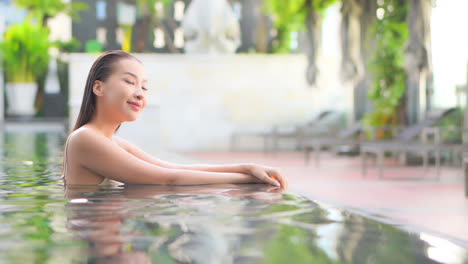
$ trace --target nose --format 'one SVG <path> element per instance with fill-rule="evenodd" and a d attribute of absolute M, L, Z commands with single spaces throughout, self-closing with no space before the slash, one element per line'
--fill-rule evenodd
<path fill-rule="evenodd" d="M 142 88 L 138 88 L 137 90 L 136 88 L 135 95 L 136 99 L 141 100 L 145 97 L 143 96 L 145 96 Z"/>

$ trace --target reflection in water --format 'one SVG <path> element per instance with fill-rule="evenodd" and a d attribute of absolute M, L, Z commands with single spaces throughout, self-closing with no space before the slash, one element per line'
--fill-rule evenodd
<path fill-rule="evenodd" d="M 101 200 L 95 199 L 91 200 L 83 199 L 73 199 L 66 205 L 67 211 L 67 228 L 76 236 L 75 239 L 82 241 L 87 242 L 88 248 L 85 255 L 88 255 L 91 262 L 98 263 L 130 263 L 132 260 L 135 263 L 151 263 L 150 259 L 144 251 L 135 250 L 127 240 L 129 240 L 129 233 L 125 236 L 120 233 L 123 228 L 124 214 L 125 209 L 121 201 L 115 200 Z"/>
<path fill-rule="evenodd" d="M 119 189 L 97 189 L 97 187 L 74 187 L 67 189 L 67 195 L 71 200 L 68 205 L 71 227 L 79 236 L 84 236 L 99 253 L 94 255 L 99 261 L 111 257 L 114 261 L 132 257 L 135 252 L 139 253 L 138 257 L 143 258 L 142 252 L 148 251 L 152 252 L 152 259 L 166 262 L 170 260 L 185 263 L 233 263 L 238 259 L 254 261 L 262 257 L 262 244 L 252 245 L 244 249 L 251 253 L 243 255 L 239 252 L 244 241 L 255 241 L 255 224 L 267 221 L 266 219 L 250 220 L 249 217 L 260 216 L 258 212 L 267 209 L 263 201 L 279 200 L 281 194 L 266 192 L 272 188 L 258 185 L 248 186 L 225 185 L 213 186 L 152 186 L 134 185 Z M 262 236 L 271 237 L 269 229 L 264 229 Z M 94 238 L 102 238 L 101 233 L 106 233 L 106 240 Z"/>
<path fill-rule="evenodd" d="M 0 164 L 3 168 L 0 184 L 0 263 L 440 263 L 468 263 L 467 250 L 443 239 L 425 234 L 414 234 L 332 207 L 316 203 L 294 194 L 278 192 L 276 188 L 260 184 L 179 186 L 136 185 L 118 186 L 75 186 L 65 189 L 60 184 L 62 138 L 49 133 L 32 135 L 23 141 L 10 134 L 5 135 L 4 156 Z M 24 147 L 24 142 L 28 142 L 28 147 Z"/>

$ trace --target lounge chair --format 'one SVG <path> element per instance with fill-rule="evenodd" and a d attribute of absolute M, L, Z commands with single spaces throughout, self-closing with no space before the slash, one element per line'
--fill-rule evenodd
<path fill-rule="evenodd" d="M 463 170 L 465 181 L 465 197 L 468 197 L 468 152 L 464 152 L 463 155 Z"/>
<path fill-rule="evenodd" d="M 340 122 L 341 114 L 335 111 L 323 111 L 313 120 L 307 123 L 302 125 L 290 126 L 277 126 L 273 127 L 272 134 L 272 147 L 271 152 L 275 153 L 278 149 L 278 145 L 280 140 L 285 139 L 296 139 L 297 148 L 300 149 L 302 145 L 303 140 L 313 135 L 317 135 L 324 134 L 328 133 L 331 129 L 335 129 Z"/>
<path fill-rule="evenodd" d="M 302 143 L 302 147 L 305 153 L 305 163 L 309 165 L 310 155 L 313 151 L 315 155 L 315 162 L 317 167 L 319 166 L 321 150 L 326 147 L 330 147 L 330 148 L 342 145 L 347 145 L 354 146 L 359 145 L 360 141 L 360 132 L 362 131 L 362 127 L 361 122 L 357 122 L 333 136 L 321 135 L 323 136 L 314 136 L 303 139 Z"/>
<path fill-rule="evenodd" d="M 417 141 L 415 139 L 422 134 L 422 132 L 426 129 L 435 125 L 441 120 L 455 110 L 455 108 L 449 108 L 451 109 L 437 110 L 432 111 L 427 114 L 427 118 L 420 122 L 410 126 L 404 129 L 391 140 L 386 140 L 367 142 L 362 142 L 360 148 L 362 160 L 362 174 L 366 176 L 367 170 L 367 158 L 368 154 L 375 154 L 377 158 L 377 163 L 379 171 L 379 177 L 383 178 L 383 170 L 384 154 L 387 152 L 401 153 L 414 152 L 419 152 L 423 154 L 423 161 L 424 167 L 427 167 L 429 152 L 434 152 L 436 156 L 435 159 L 435 165 L 437 172 L 437 177 L 439 177 L 440 171 L 440 152 L 442 148 L 440 144 Z"/>
<path fill-rule="evenodd" d="M 330 126 L 334 126 L 334 123 L 339 123 L 335 120 L 339 117 L 339 113 L 329 110 L 320 112 L 313 120 L 303 125 L 276 125 L 272 127 L 252 127 L 247 130 L 238 131 L 233 133 L 231 136 L 231 151 L 236 150 L 239 142 L 239 138 L 244 137 L 261 137 L 263 140 L 263 149 L 265 153 L 271 152 L 276 153 L 278 149 L 278 144 L 281 139 L 295 139 L 299 148 L 301 145 L 301 141 L 306 135 L 310 135 L 312 133 L 326 133 Z"/>
<path fill-rule="evenodd" d="M 244 130 L 234 132 L 231 136 L 231 151 L 235 151 L 241 137 L 258 137 L 262 138 L 263 142 L 263 151 L 266 153 L 273 150 L 276 153 L 279 138 L 292 138 L 296 139 L 299 138 L 298 133 L 298 125 L 290 126 L 282 126 L 276 125 L 272 127 L 270 126 L 264 126 L 260 127 L 256 126 L 251 126 L 247 129 L 242 129 Z M 331 111 L 323 111 L 313 120 L 307 124 L 315 124 L 326 117 L 333 112 Z M 274 147 L 270 146 L 274 144 Z"/>

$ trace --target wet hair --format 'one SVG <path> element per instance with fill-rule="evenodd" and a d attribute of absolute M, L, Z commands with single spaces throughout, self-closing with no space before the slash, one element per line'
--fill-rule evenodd
<path fill-rule="evenodd" d="M 83 98 L 79 114 L 74 127 L 73 131 L 79 128 L 87 123 L 92 119 L 95 114 L 96 108 L 96 96 L 93 91 L 93 86 L 97 80 L 105 82 L 114 71 L 114 64 L 123 59 L 134 59 L 140 62 L 142 62 L 132 55 L 131 54 L 121 50 L 112 50 L 104 53 L 98 57 L 92 66 L 89 72 L 86 83 L 84 91 Z"/>

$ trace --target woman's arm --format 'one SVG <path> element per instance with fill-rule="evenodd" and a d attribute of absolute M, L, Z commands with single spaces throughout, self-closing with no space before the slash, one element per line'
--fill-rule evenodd
<path fill-rule="evenodd" d="M 122 138 L 114 135 L 113 139 L 116 143 L 126 151 L 131 154 L 140 159 L 152 164 L 156 165 L 160 167 L 171 169 L 182 169 L 182 165 L 165 161 L 156 158 L 150 155 L 139 148 L 133 144 Z"/>
<path fill-rule="evenodd" d="M 166 168 L 175 169 L 196 170 L 214 172 L 227 172 L 244 173 L 248 174 L 250 171 L 250 164 L 244 164 L 222 165 L 204 165 L 200 164 L 194 165 L 186 165 L 168 162 L 157 158 L 152 156 L 126 140 L 120 137 L 114 136 L 113 140 L 128 152 L 138 158 L 148 162 L 155 165 Z"/>
<path fill-rule="evenodd" d="M 172 163 L 158 159 L 148 154 L 136 146 L 122 138 L 114 136 L 114 139 L 121 147 L 134 156 L 147 162 L 164 168 L 175 169 L 200 171 L 211 172 L 234 173 L 239 173 L 251 175 L 261 179 L 265 178 L 267 182 L 278 187 L 278 183 L 284 188 L 288 187 L 287 181 L 280 171 L 275 168 L 248 163 L 221 165 L 193 164 L 187 165 Z"/>
<path fill-rule="evenodd" d="M 83 129 L 69 141 L 69 149 L 73 149 L 73 156 L 80 165 L 96 173 L 105 177 L 125 183 L 142 184 L 201 184 L 224 183 L 254 183 L 267 181 L 269 179 L 260 179 L 246 174 L 238 173 L 228 173 L 210 172 L 180 169 L 176 168 L 166 168 L 152 164 L 129 153 L 107 138 L 88 129 Z"/>

